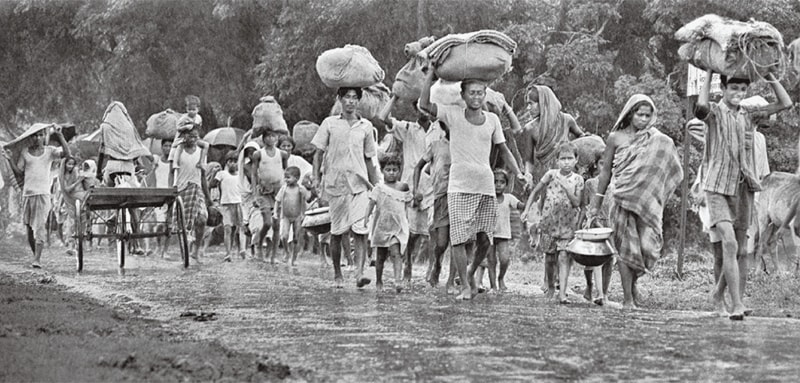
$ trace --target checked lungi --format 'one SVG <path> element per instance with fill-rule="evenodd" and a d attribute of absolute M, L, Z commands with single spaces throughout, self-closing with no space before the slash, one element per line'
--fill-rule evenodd
<path fill-rule="evenodd" d="M 185 188 L 179 191 L 179 195 L 183 201 L 184 207 L 184 221 L 187 231 L 193 230 L 196 221 L 205 222 L 207 221 L 208 215 L 204 194 L 200 186 L 190 182 Z"/>
<path fill-rule="evenodd" d="M 482 232 L 487 234 L 491 244 L 493 241 L 493 234 L 495 227 L 497 216 L 497 206 L 495 196 L 491 195 L 468 193 L 457 193 L 448 193 L 447 200 L 449 209 L 450 227 L 450 235 L 451 245 L 454 246 L 466 243 L 474 239 L 477 233 Z"/>

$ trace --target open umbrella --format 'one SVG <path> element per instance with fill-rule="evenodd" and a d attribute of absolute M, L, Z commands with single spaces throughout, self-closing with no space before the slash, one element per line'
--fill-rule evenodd
<path fill-rule="evenodd" d="M 237 147 L 241 141 L 245 133 L 243 130 L 231 127 L 221 127 L 208 132 L 203 139 L 211 145 L 223 145 Z"/>

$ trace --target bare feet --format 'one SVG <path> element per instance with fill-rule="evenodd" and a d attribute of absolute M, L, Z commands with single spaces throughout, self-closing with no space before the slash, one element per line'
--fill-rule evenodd
<path fill-rule="evenodd" d="M 729 315 L 728 311 L 727 311 L 723 297 L 719 297 L 714 294 L 712 294 L 712 303 L 714 308 L 714 312 L 720 317 L 725 317 Z"/>
<path fill-rule="evenodd" d="M 549 288 L 544 291 L 545 297 L 547 299 L 551 299 L 553 298 L 555 294 L 555 290 L 553 288 Z"/>
<path fill-rule="evenodd" d="M 624 301 L 622 305 L 622 308 L 626 310 L 634 310 L 638 309 L 638 306 L 632 301 Z"/>
<path fill-rule="evenodd" d="M 376 285 L 376 291 L 379 292 L 383 292 L 383 283 L 381 282 L 377 282 Z"/>
<path fill-rule="evenodd" d="M 402 292 L 403 291 L 403 287 L 399 284 L 396 284 L 395 287 L 396 293 L 398 293 L 398 294 Z"/>
<path fill-rule="evenodd" d="M 460 295 L 456 296 L 456 300 L 471 300 L 473 296 L 472 294 L 472 290 L 468 288 L 463 290 L 462 291 Z"/>
<path fill-rule="evenodd" d="M 458 292 L 453 284 L 446 284 L 445 287 L 445 291 L 447 295 L 455 294 Z"/>
<path fill-rule="evenodd" d="M 583 298 L 587 301 L 592 301 L 592 292 L 590 287 L 588 286 L 587 286 L 584 291 Z"/>
<path fill-rule="evenodd" d="M 498 286 L 500 291 L 507 291 L 507 288 L 503 280 L 499 280 L 498 282 Z"/>
<path fill-rule="evenodd" d="M 599 297 L 595 299 L 594 298 L 593 303 L 599 306 L 604 306 L 605 302 L 605 299 L 601 297 Z"/>
<path fill-rule="evenodd" d="M 342 289 L 344 284 L 343 279 L 342 277 L 336 277 L 334 281 L 334 287 L 338 289 Z"/>

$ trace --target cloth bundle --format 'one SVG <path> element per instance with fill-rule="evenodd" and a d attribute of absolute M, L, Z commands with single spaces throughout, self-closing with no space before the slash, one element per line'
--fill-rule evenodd
<path fill-rule="evenodd" d="M 253 123 L 252 128 L 253 128 L 254 136 L 260 136 L 260 130 L 268 128 L 274 131 L 289 134 L 288 128 L 283 116 L 283 112 L 281 107 L 273 96 L 265 96 L 260 99 L 260 103 L 252 110 Z"/>
<path fill-rule="evenodd" d="M 170 109 L 166 109 L 165 111 L 159 112 L 152 115 L 147 119 L 145 132 L 146 136 L 158 139 L 170 139 L 176 136 L 177 132 L 177 122 L 181 115 L 181 114 Z"/>
<path fill-rule="evenodd" d="M 371 54 L 366 48 L 356 45 L 345 45 L 344 47 L 331 49 L 324 52 L 319 56 L 316 62 L 316 70 L 322 81 L 328 88 L 353 87 L 357 87 L 362 88 L 371 86 L 383 81 L 385 75 L 383 70 Z"/>
<path fill-rule="evenodd" d="M 763 77 L 768 73 L 779 73 L 784 69 L 783 38 L 779 31 L 768 23 L 751 20 L 744 22 L 723 18 L 712 13 L 701 17 L 680 28 L 674 35 L 677 40 L 685 42 L 677 51 L 682 59 L 702 69 L 710 69 L 717 73 L 736 78 L 748 78 L 753 81 Z"/>
<path fill-rule="evenodd" d="M 392 87 L 392 94 L 401 99 L 406 100 L 415 100 L 419 98 L 425 76 L 423 68 L 427 67 L 427 61 L 418 55 L 419 52 L 434 42 L 436 38 L 432 37 L 425 37 L 417 41 L 405 45 L 404 52 L 409 60 L 398 72 Z"/>
<path fill-rule="evenodd" d="M 436 74 L 439 78 L 451 81 L 459 81 L 467 79 L 478 79 L 486 81 L 492 81 L 500 77 L 510 70 L 512 58 L 517 46 L 516 42 L 503 33 L 492 30 L 483 30 L 464 34 L 453 34 L 443 37 L 419 52 L 419 56 L 434 63 L 436 68 Z"/>
<path fill-rule="evenodd" d="M 149 150 L 145 147 L 124 105 L 120 102 L 114 100 L 107 108 L 104 114 L 102 122 L 100 126 L 104 153 L 118 160 L 132 160 L 141 156 L 146 156 L 150 154 Z"/>
<path fill-rule="evenodd" d="M 363 89 L 363 94 L 358 106 L 357 110 L 361 117 L 368 119 L 373 119 L 377 118 L 381 110 L 388 102 L 390 98 L 390 91 L 388 87 L 381 83 L 367 87 Z M 342 108 L 341 104 L 337 99 L 329 115 L 337 115 L 342 112 Z"/>
<path fill-rule="evenodd" d="M 578 153 L 576 166 L 578 174 L 585 175 L 589 173 L 589 169 L 601 158 L 606 147 L 606 144 L 601 137 L 594 135 L 588 135 L 590 136 L 580 137 L 570 142 L 576 147 Z"/>
<path fill-rule="evenodd" d="M 295 142 L 295 146 L 299 147 L 310 143 L 313 138 L 316 134 L 320 127 L 319 125 L 313 122 L 305 120 L 302 120 L 293 126 L 292 133 L 292 137 Z"/>

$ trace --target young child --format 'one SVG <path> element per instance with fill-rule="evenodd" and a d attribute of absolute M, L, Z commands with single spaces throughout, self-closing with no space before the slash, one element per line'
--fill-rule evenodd
<path fill-rule="evenodd" d="M 163 139 L 161 142 L 162 155 L 154 155 L 153 168 L 150 170 L 153 175 L 153 182 L 151 187 L 160 188 L 167 188 L 171 187 L 169 179 L 170 175 L 170 163 L 168 160 L 168 155 L 173 143 L 173 139 Z M 150 232 L 164 231 L 166 229 L 165 224 L 170 216 L 168 206 L 164 206 L 153 208 L 153 213 L 155 217 L 155 223 L 148 224 Z M 156 237 L 157 249 L 163 259 L 167 250 L 167 242 L 162 240 L 161 237 Z M 145 238 L 145 251 L 148 256 L 152 254 L 150 247 L 150 238 Z"/>
<path fill-rule="evenodd" d="M 506 171 L 501 169 L 496 169 L 494 172 L 496 197 L 497 203 L 497 218 L 494 235 L 494 244 L 489 254 L 488 264 L 489 268 L 490 285 L 492 289 L 499 288 L 500 291 L 508 290 L 504 282 L 504 278 L 511 261 L 511 255 L 509 247 L 509 240 L 512 238 L 511 233 L 511 209 L 522 210 L 526 206 L 512 194 L 506 193 L 509 183 L 512 181 Z M 495 286 L 495 270 L 499 260 L 499 275 L 497 275 L 497 286 Z"/>
<path fill-rule="evenodd" d="M 295 266 L 298 253 L 302 245 L 300 239 L 301 229 L 301 225 L 310 195 L 309 191 L 304 187 L 298 184 L 300 177 L 300 169 L 294 166 L 289 166 L 284 173 L 284 179 L 285 183 L 278 192 L 276 199 L 273 220 L 280 220 L 281 238 L 286 254 L 283 262 L 287 261 L 291 252 L 291 266 Z M 289 238 L 291 233 L 293 238 Z"/>
<path fill-rule="evenodd" d="M 80 177 L 76 158 L 72 157 L 67 157 L 62 160 L 59 177 L 60 187 L 62 195 L 62 207 L 66 214 L 62 229 L 67 248 L 67 254 L 71 256 L 75 255 L 73 236 L 74 232 L 77 215 L 76 201 L 82 198 L 85 194 L 82 177 Z"/>
<path fill-rule="evenodd" d="M 287 162 L 287 168 L 294 166 L 300 170 L 300 180 L 303 180 L 307 175 L 312 173 L 313 165 L 301 156 L 294 154 L 295 150 L 295 143 L 293 139 L 287 135 L 282 135 L 278 141 L 278 148 L 283 151 L 289 154 Z"/>
<path fill-rule="evenodd" d="M 607 294 L 614 262 L 613 258 L 598 268 L 596 267 L 585 267 L 584 272 L 586 287 L 584 293 L 584 300 L 591 301 L 598 305 L 603 305 Z M 595 218 L 594 216 L 590 223 L 586 216 L 592 197 L 597 193 L 599 181 L 600 170 L 604 165 L 604 161 L 602 157 L 596 161 L 592 174 L 592 177 L 585 181 L 585 186 L 583 191 L 581 217 L 579 221 L 583 225 L 592 225 L 592 227 L 608 227 L 607 217 L 608 203 L 604 204 L 603 208 Z M 593 300 L 593 276 L 597 278 L 599 296 Z M 610 184 L 606 191 L 606 195 L 610 195 L 614 188 Z M 607 198 L 606 202 L 611 200 Z M 598 273 L 601 269 L 602 273 Z"/>
<path fill-rule="evenodd" d="M 15 176 L 20 177 L 24 176 L 24 181 L 22 193 L 23 199 L 22 204 L 23 222 L 27 227 L 27 234 L 29 245 L 33 253 L 32 269 L 41 269 L 41 256 L 47 235 L 46 224 L 48 215 L 52 208 L 51 203 L 50 189 L 52 177 L 51 172 L 51 165 L 54 160 L 70 156 L 69 147 L 61 132 L 60 127 L 56 127 L 55 133 L 62 148 L 44 145 L 47 135 L 47 129 L 40 129 L 29 134 L 27 147 L 22 152 L 17 162 L 13 161 L 4 149 L 3 153 L 8 159 Z"/>
<path fill-rule="evenodd" d="M 274 264 L 279 239 L 280 221 L 272 221 L 274 203 L 277 193 L 281 186 L 289 154 L 280 150 L 276 146 L 280 134 L 268 127 L 264 131 L 262 138 L 264 145 L 261 149 L 254 151 L 251 157 L 252 169 L 252 185 L 255 196 L 255 202 L 259 209 L 264 223 L 255 237 L 256 241 L 254 245 L 256 249 L 257 258 L 264 260 L 263 243 L 270 228 L 274 229 L 270 254 L 270 263 Z"/>
<path fill-rule="evenodd" d="M 238 176 L 238 155 L 235 151 L 231 151 L 226 155 L 225 162 L 225 170 L 217 172 L 209 187 L 213 188 L 219 186 L 220 192 L 220 201 L 223 226 L 224 226 L 224 241 L 226 253 L 223 261 L 227 262 L 231 262 L 232 235 L 234 230 L 238 233 L 238 242 L 239 256 L 245 260 L 245 253 L 244 247 L 246 243 L 245 230 L 243 226 L 242 197 L 239 189 Z"/>
<path fill-rule="evenodd" d="M 387 257 L 391 257 L 393 261 L 396 293 L 402 292 L 402 257 L 409 238 L 409 224 L 406 212 L 407 206 L 412 200 L 411 192 L 407 184 L 399 181 L 402 165 L 401 159 L 396 156 L 385 156 L 380 163 L 384 178 L 383 182 L 375 186 L 371 192 L 364 222 L 368 222 L 374 209 L 375 219 L 372 231 L 372 246 L 377 249 L 376 266 L 377 290 L 382 292 L 383 286 L 383 268 Z"/>
<path fill-rule="evenodd" d="M 168 159 L 174 163 L 179 163 L 184 152 L 182 144 L 183 140 L 180 133 L 182 131 L 187 131 L 193 129 L 197 130 L 199 136 L 201 125 L 194 123 L 194 119 L 187 114 L 178 119 L 177 123 L 178 129 L 178 133 L 172 144 L 170 153 Z M 200 160 L 197 166 L 207 163 L 207 156 L 210 145 L 206 142 L 200 139 L 199 139 L 193 144 L 200 148 Z M 201 116 L 197 115 L 198 119 Z"/>
<path fill-rule="evenodd" d="M 566 251 L 566 246 L 573 237 L 578 225 L 578 217 L 584 183 L 583 178 L 575 172 L 575 166 L 577 162 L 577 148 L 568 141 L 559 145 L 557 152 L 557 162 L 558 168 L 547 171 L 540 181 L 533 190 L 526 204 L 525 213 L 530 209 L 537 195 L 546 187 L 540 225 L 542 232 L 541 244 L 545 255 L 545 276 L 547 287 L 546 296 L 551 299 L 555 290 L 555 274 L 557 269 L 560 288 L 558 297 L 561 304 L 569 304 L 566 294 L 569 273 L 572 260 Z"/>
<path fill-rule="evenodd" d="M 430 230 L 434 248 L 434 255 L 431 260 L 429 278 L 429 284 L 433 287 L 438 286 L 442 259 L 450 243 L 449 231 L 450 233 L 449 212 L 447 198 L 447 192 L 449 180 L 449 173 L 451 162 L 450 151 L 449 132 L 444 122 L 436 121 L 430 129 L 441 129 L 443 133 L 440 139 L 431 143 L 414 169 L 413 188 L 415 198 L 419 204 L 424 198 L 419 188 L 419 181 L 424 168 L 429 163 L 432 177 L 434 202 L 433 207 L 433 221 Z M 453 282 L 455 274 L 455 265 L 450 261 L 450 273 L 446 285 L 447 293 L 455 292 Z"/>

